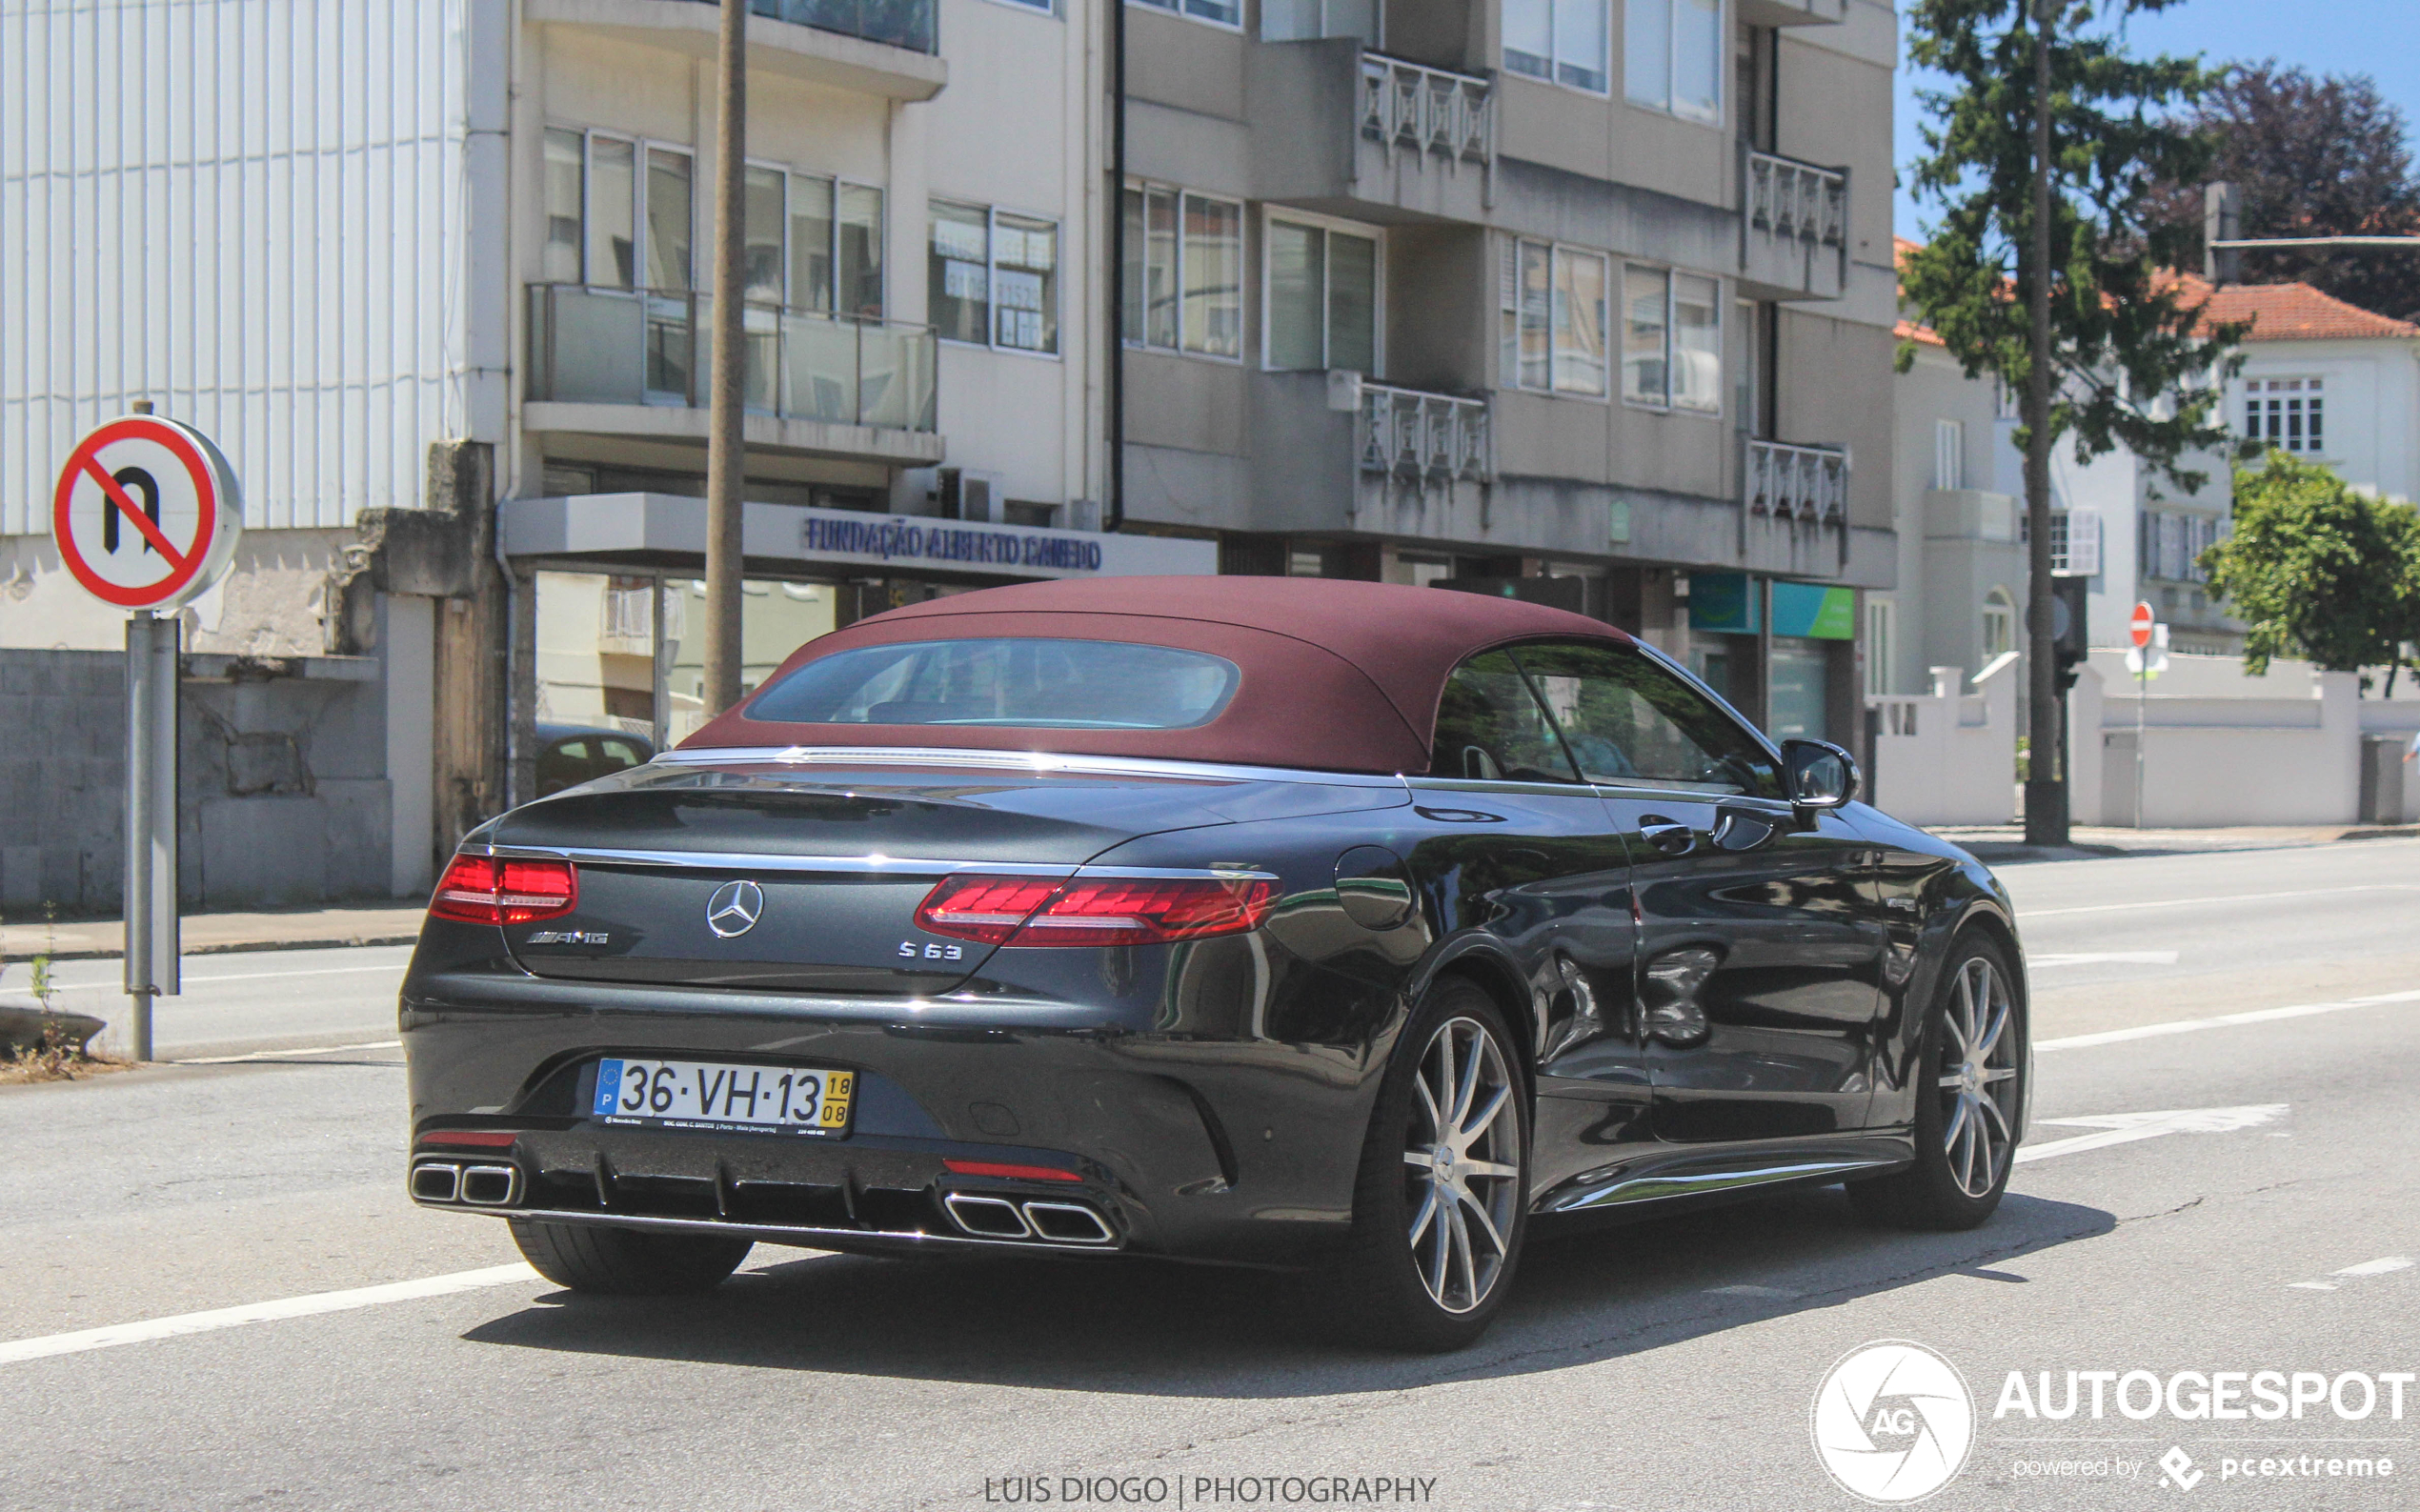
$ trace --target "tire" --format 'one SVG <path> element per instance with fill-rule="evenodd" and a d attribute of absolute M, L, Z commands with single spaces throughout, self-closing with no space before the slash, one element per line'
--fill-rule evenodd
<path fill-rule="evenodd" d="M 2029 1072 L 2027 1016 L 2002 948 L 1985 936 L 1968 936 L 1954 942 L 1941 988 L 1927 1012 L 1916 1058 L 1915 1162 L 1903 1172 L 1849 1184 L 1847 1190 L 1857 1211 L 1869 1221 L 1895 1228 L 1940 1231 L 1971 1229 L 1986 1220 L 1998 1207 L 2008 1179 Z M 1980 1052 L 1968 1050 L 1980 1038 Z"/>
<path fill-rule="evenodd" d="M 575 1292 L 602 1295 L 641 1296 L 702 1293 L 714 1289 L 736 1268 L 754 1246 L 750 1239 L 650 1231 L 514 1219 L 509 1221 L 514 1240 L 530 1264 L 549 1280 Z"/>
<path fill-rule="evenodd" d="M 1481 1338 L 1510 1289 L 1525 1236 L 1531 1136 L 1528 1084 L 1513 1039 L 1491 998 L 1470 981 L 1451 978 L 1431 991 L 1411 1017 L 1382 1080 L 1358 1174 L 1351 1246 L 1331 1278 L 1339 1318 L 1352 1339 L 1380 1347 L 1429 1354 L 1463 1348 Z M 1452 1141 L 1438 1139 L 1440 1088 L 1446 1087 L 1443 1119 L 1463 1131 Z"/>

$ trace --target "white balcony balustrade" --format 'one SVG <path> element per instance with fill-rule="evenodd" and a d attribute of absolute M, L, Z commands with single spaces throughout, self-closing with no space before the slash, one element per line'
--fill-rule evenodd
<path fill-rule="evenodd" d="M 1361 57 L 1359 100 L 1360 131 L 1364 137 L 1386 147 L 1440 157 L 1448 162 L 1490 163 L 1494 155 L 1495 102 L 1489 80 L 1366 52 Z"/>
<path fill-rule="evenodd" d="M 1753 440 L 1747 443 L 1744 503 L 1748 514 L 1807 523 L 1845 526 L 1849 456 L 1844 448 Z"/>
<path fill-rule="evenodd" d="M 1491 413 L 1488 400 L 1420 392 L 1365 382 L 1361 384 L 1356 435 L 1360 471 L 1416 482 L 1487 481 L 1493 474 Z"/>
<path fill-rule="evenodd" d="M 1773 236 L 1798 240 L 1815 246 L 1845 247 L 1846 232 L 1848 177 L 1844 171 L 1825 168 L 1767 152 L 1751 151 L 1747 154 L 1747 223 L 1751 229 Z"/>

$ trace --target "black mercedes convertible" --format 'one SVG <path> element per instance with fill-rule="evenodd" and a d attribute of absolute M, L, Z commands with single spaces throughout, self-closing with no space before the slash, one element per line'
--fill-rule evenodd
<path fill-rule="evenodd" d="M 401 995 L 413 1111 L 408 1191 L 421 1205 L 503 1217 L 534 1267 L 573 1290 L 647 1294 L 714 1287 L 759 1242 L 863 1253 L 1127 1254 L 1323 1271 L 1363 1336 L 1407 1348 L 1453 1348 L 1476 1339 L 1508 1292 L 1530 1226 L 1845 1181 L 1859 1211 L 1891 1226 L 1966 1228 L 1993 1213 L 2025 1126 L 2031 1068 L 2022 961 L 2007 893 L 1971 857 L 1860 803 L 1849 754 L 1821 741 L 1772 742 L 1660 652 L 1598 620 L 1489 595 L 1355 582 L 1215 576 L 1033 584 L 960 595 L 865 619 L 804 646 L 753 695 L 669 754 L 514 810 L 475 831 L 443 874 Z"/>

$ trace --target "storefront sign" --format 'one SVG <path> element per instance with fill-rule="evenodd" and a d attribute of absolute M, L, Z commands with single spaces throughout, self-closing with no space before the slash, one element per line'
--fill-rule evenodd
<path fill-rule="evenodd" d="M 1851 588 L 1775 580 L 1769 583 L 1772 632 L 1776 636 L 1833 640 L 1855 639 L 1855 592 Z M 1744 573 L 1692 573 L 1689 577 L 1689 624 L 1694 631 L 1755 635 L 1762 627 L 1760 605 L 1765 584 Z"/>
<path fill-rule="evenodd" d="M 1100 541 L 1069 534 L 935 523 L 925 524 L 896 517 L 836 518 L 819 513 L 805 519 L 801 527 L 801 547 L 810 556 L 837 555 L 859 556 L 883 562 L 923 561 L 981 566 L 1057 569 L 1075 575 L 1099 574 L 1104 558 Z"/>

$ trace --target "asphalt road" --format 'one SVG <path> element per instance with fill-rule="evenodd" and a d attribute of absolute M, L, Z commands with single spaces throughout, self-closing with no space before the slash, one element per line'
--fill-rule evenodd
<path fill-rule="evenodd" d="M 393 970 L 286 976 L 392 960 L 392 951 L 211 958 L 195 976 L 271 974 L 196 993 L 171 1044 L 206 1053 L 275 1042 L 322 1051 L 0 1093 L 0 1386 L 11 1433 L 0 1507 L 987 1508 L 1039 1482 L 1066 1506 L 1071 1477 L 1193 1506 L 1286 1505 L 1318 1477 L 1409 1479 L 1414 1504 L 1469 1510 L 1849 1506 L 1810 1442 L 1810 1408 L 1833 1361 L 1875 1340 L 1915 1341 L 1952 1362 L 1976 1400 L 1973 1449 L 1935 1507 L 2104 1507 L 2170 1499 L 2297 1507 L 2420 1505 L 2420 1383 L 2390 1415 L 2389 1373 L 2420 1371 L 2419 1268 L 2420 1099 L 2420 841 L 2382 840 L 2308 849 L 2009 866 L 2035 967 L 2040 1121 L 2000 1216 L 1973 1234 L 1908 1237 L 1862 1229 L 1835 1189 L 1539 1245 L 1496 1329 L 1479 1348 L 1442 1360 L 1374 1356 L 1327 1344 L 1301 1290 L 1266 1277 L 1160 1266 L 871 1260 L 764 1249 L 716 1297 L 674 1302 L 575 1300 L 514 1270 L 500 1223 L 412 1211 L 399 1197 L 404 1116 L 393 1051 L 324 1048 L 390 1038 Z M 2126 1417 L 2158 1384 L 2190 1410 L 2195 1377 L 2305 1372 L 2358 1408 L 2367 1375 L 2377 1405 L 2349 1420 L 2321 1401 L 2279 1421 Z M 2103 1416 L 2027 1417 L 2007 1397 L 2011 1371 L 2061 1397 L 2067 1372 L 2113 1372 Z M 134 1327 L 122 1342 L 61 1354 L 57 1336 L 209 1310 L 257 1306 L 202 1333 Z M 2328 1464 L 2385 1457 L 2386 1477 L 2329 1477 Z"/>

